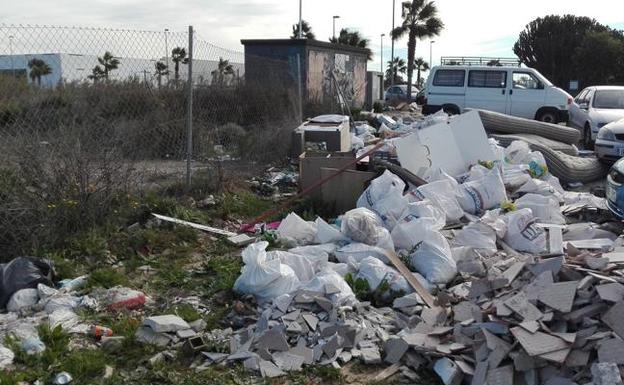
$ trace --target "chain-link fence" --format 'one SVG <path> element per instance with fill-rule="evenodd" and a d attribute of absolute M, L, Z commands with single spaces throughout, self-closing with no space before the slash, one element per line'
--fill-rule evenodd
<path fill-rule="evenodd" d="M 156 32 L 105 29 L 0 25 L 0 246 L 0 250 L 26 251 L 77 230 L 91 226 L 114 213 L 115 202 L 125 196 L 163 187 L 185 189 L 194 184 L 211 184 L 206 190 L 217 188 L 222 181 L 253 164 L 261 165 L 286 159 L 290 142 L 290 132 L 301 119 L 301 99 L 297 73 L 285 61 L 249 57 L 242 53 L 220 48 L 201 38 L 201 31 L 193 33 L 164 31 Z M 261 76 L 246 77 L 246 71 L 262 71 Z M 252 69 L 244 64 L 253 61 Z"/>

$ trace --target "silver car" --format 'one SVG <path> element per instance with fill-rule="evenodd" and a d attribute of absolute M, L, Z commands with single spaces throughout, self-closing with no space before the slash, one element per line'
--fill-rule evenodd
<path fill-rule="evenodd" d="M 620 86 L 593 86 L 585 89 L 579 93 L 570 107 L 569 112 L 570 116 L 568 125 L 578 128 L 581 132 L 585 148 L 590 148 L 601 128 L 606 125 L 624 118 L 624 87 Z"/>
<path fill-rule="evenodd" d="M 594 148 L 596 155 L 600 160 L 608 162 L 615 162 L 624 156 L 624 118 L 615 122 L 610 123 L 602 127 L 598 132 Z"/>

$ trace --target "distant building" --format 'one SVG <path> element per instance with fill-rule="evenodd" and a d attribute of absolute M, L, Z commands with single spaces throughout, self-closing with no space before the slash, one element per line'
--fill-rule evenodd
<path fill-rule="evenodd" d="M 368 50 L 350 46 L 305 39 L 272 39 L 270 40 L 240 40 L 245 48 L 245 80 L 261 82 L 269 86 L 276 81 L 291 81 L 296 83 L 296 79 L 300 76 L 303 96 L 306 101 L 321 104 L 334 102 L 338 99 L 332 73 L 334 73 L 340 89 L 353 107 L 362 107 L 365 102 L 367 62 Z"/>
<path fill-rule="evenodd" d="M 70 54 L 64 53 L 45 53 L 36 54 L 0 55 L 0 76 L 14 76 L 27 79 L 30 83 L 28 62 L 35 58 L 43 60 L 51 68 L 51 74 L 41 77 L 41 87 L 54 87 L 61 83 L 88 81 L 94 67 L 99 64 L 97 56 L 93 55 Z M 157 60 L 166 63 L 166 58 L 153 59 L 131 58 L 119 57 L 120 64 L 117 69 L 110 71 L 109 80 L 124 80 L 135 79 L 156 85 L 158 81 L 155 72 L 155 64 Z M 212 74 L 218 67 L 219 60 L 193 60 L 193 78 L 195 84 L 211 85 L 213 78 Z M 244 63 L 231 63 L 235 73 L 231 80 L 244 75 Z M 179 77 L 182 81 L 187 79 L 187 66 L 180 63 Z M 174 80 L 174 63 L 169 57 L 169 80 Z M 167 84 L 167 76 L 163 76 L 161 80 L 163 84 Z"/>

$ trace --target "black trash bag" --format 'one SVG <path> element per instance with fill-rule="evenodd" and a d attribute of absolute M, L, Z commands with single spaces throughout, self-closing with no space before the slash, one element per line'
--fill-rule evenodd
<path fill-rule="evenodd" d="M 52 261 L 29 257 L 19 257 L 5 264 L 0 264 L 0 309 L 4 309 L 13 294 L 20 290 L 30 288 L 36 288 L 39 282 L 53 288 L 54 271 Z"/>

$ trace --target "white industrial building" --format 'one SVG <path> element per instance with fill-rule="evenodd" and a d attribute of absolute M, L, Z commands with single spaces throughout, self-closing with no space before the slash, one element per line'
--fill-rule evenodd
<path fill-rule="evenodd" d="M 88 81 L 88 76 L 92 74 L 92 69 L 99 64 L 97 56 L 93 55 L 70 54 L 64 53 L 46 53 L 42 54 L 32 54 L 0 55 L 0 75 L 26 78 L 30 82 L 28 62 L 34 58 L 40 59 L 47 63 L 51 69 L 51 73 L 41 78 L 41 87 L 54 87 L 59 84 L 66 83 Z M 128 80 L 134 78 L 156 85 L 155 64 L 158 59 L 128 58 L 119 57 L 120 64 L 117 69 L 110 71 L 109 80 Z M 193 78 L 196 84 L 210 84 L 212 80 L 212 72 L 218 68 L 219 60 L 193 60 Z M 231 63 L 238 78 L 244 75 L 244 63 Z M 183 80 L 187 80 L 187 66 L 180 63 L 179 77 Z M 169 57 L 169 79 L 174 80 L 174 62 Z M 162 78 L 162 83 L 167 84 L 166 76 Z M 168 62 L 166 58 L 159 58 L 164 63 Z"/>

